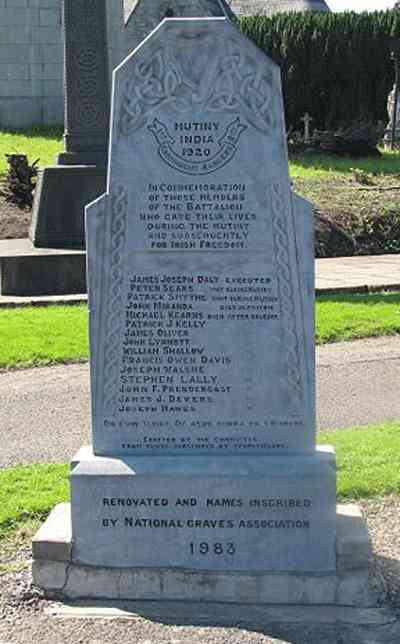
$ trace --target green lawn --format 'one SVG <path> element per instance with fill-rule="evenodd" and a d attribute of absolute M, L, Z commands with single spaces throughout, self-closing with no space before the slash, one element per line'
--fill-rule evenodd
<path fill-rule="evenodd" d="M 337 465 L 338 483 L 337 490 L 339 500 L 365 498 L 383 496 L 391 494 L 400 494 L 400 422 L 391 422 L 365 428 L 356 428 L 352 430 L 341 430 L 318 434 L 318 444 L 330 444 L 334 446 L 337 454 Z"/>
<path fill-rule="evenodd" d="M 382 151 L 382 156 L 379 158 L 363 158 L 359 159 L 343 158 L 337 156 L 325 154 L 304 154 L 295 156 L 290 162 L 289 166 L 290 172 L 290 176 L 294 179 L 316 179 L 323 181 L 335 176 L 344 178 L 352 175 L 352 169 L 357 168 L 369 174 L 381 175 L 379 174 L 396 175 L 400 175 L 400 153 L 397 151 L 393 152 L 389 151 Z"/>
<path fill-rule="evenodd" d="M 323 444 L 331 444 L 336 448 L 338 472 L 338 500 L 346 500 L 375 497 L 393 494 L 400 494 L 400 423 L 387 423 L 378 426 L 342 431 L 329 432 L 318 436 L 318 443 Z M 20 466 L 8 469 L 0 470 L 0 540 L 14 530 L 19 528 L 30 520 L 44 517 L 56 504 L 69 499 L 68 466 L 59 464 Z"/>
<path fill-rule="evenodd" d="M 87 309 L 85 305 L 68 306 L 28 307 L 0 309 L 0 336 L 2 340 L 0 347 L 0 368 L 17 368 L 86 360 L 88 355 L 87 320 Z M 318 298 L 316 309 L 316 340 L 317 344 L 400 333 L 400 292 L 391 294 L 353 295 Z"/>
<path fill-rule="evenodd" d="M 361 294 L 326 296 L 321 296 L 317 299 L 316 312 L 316 340 L 318 344 L 387 335 L 392 335 L 400 332 L 400 293 L 383 293 L 367 295 Z"/>
<path fill-rule="evenodd" d="M 5 535 L 29 519 L 45 517 L 55 504 L 69 499 L 68 466 L 59 464 L 39 464 L 41 465 L 20 466 L 8 469 L 0 470 L 0 540 Z"/>
<path fill-rule="evenodd" d="M 61 128 L 43 128 L 37 127 L 30 130 L 25 130 L 20 132 L 6 131 L 0 131 L 0 176 L 6 173 L 8 166 L 5 157 L 6 154 L 27 154 L 29 162 L 33 163 L 36 159 L 40 159 L 39 166 L 42 167 L 55 164 L 55 159 L 57 154 L 62 148 L 62 132 Z"/>
<path fill-rule="evenodd" d="M 70 305 L 66 306 L 9 308 L 0 310 L 0 336 L 2 340 L 0 348 L 0 368 L 7 368 L 24 367 L 86 360 L 88 355 L 87 310 L 85 305 L 77 306 Z"/>
<path fill-rule="evenodd" d="M 383 151 L 382 158 L 367 158 L 357 159 L 342 158 L 326 154 L 306 154 L 296 155 L 289 163 L 290 176 L 294 179 L 316 179 L 323 180 L 337 176 L 351 175 L 351 169 L 356 167 L 370 174 L 400 174 L 400 152 Z M 62 134 L 62 127 L 34 127 L 29 130 L 15 131 L 0 130 L 0 175 L 5 173 L 7 165 L 3 155 L 11 153 L 26 153 L 31 162 L 40 157 L 40 166 L 53 165 L 56 154 L 63 149 Z"/>

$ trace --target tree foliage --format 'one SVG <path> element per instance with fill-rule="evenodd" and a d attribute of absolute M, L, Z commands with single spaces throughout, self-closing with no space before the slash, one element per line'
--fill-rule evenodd
<path fill-rule="evenodd" d="M 358 120 L 367 121 L 376 124 L 380 121 L 387 122 L 387 98 L 394 81 L 393 62 L 390 57 L 391 48 L 390 37 L 400 37 L 400 9 L 369 13 L 316 13 L 310 12 L 277 14 L 272 17 L 260 16 L 240 19 L 240 29 L 280 66 L 282 73 L 287 125 L 302 130 L 301 118 L 307 111 L 314 118 L 313 126 L 323 130 L 348 125 Z"/>

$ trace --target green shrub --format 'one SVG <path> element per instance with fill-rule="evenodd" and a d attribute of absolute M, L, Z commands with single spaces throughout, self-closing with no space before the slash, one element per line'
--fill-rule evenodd
<path fill-rule="evenodd" d="M 388 94 L 393 84 L 393 63 L 390 59 L 390 37 L 400 37 L 400 10 L 357 14 L 353 12 L 324 14 L 311 12 L 278 14 L 272 17 L 260 16 L 240 19 L 240 29 L 281 67 L 288 128 L 302 129 L 301 117 L 307 112 L 314 118 L 313 127 L 320 129 L 331 129 L 340 126 L 348 126 L 358 119 L 376 124 L 380 121 L 387 122 L 386 106 Z"/>

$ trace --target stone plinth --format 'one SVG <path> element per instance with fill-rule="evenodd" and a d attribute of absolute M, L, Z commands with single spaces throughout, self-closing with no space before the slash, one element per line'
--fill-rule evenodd
<path fill-rule="evenodd" d="M 85 205 L 91 200 L 96 198 L 104 191 L 106 182 L 106 169 L 94 166 L 56 166 L 45 168 L 39 175 L 34 201 L 30 237 L 36 248 L 85 249 L 84 211 Z"/>
<path fill-rule="evenodd" d="M 86 255 L 83 251 L 71 250 L 58 250 L 50 248 L 35 248 L 29 239 L 0 240 L 0 295 L 32 296 L 82 294 L 86 292 Z"/>
<path fill-rule="evenodd" d="M 71 471 L 71 493 L 74 560 L 78 563 L 94 566 L 167 568 L 206 570 L 223 570 L 227 572 L 331 572 L 335 570 L 335 536 L 336 478 L 334 454 L 330 448 L 322 448 L 310 455 L 196 457 L 185 459 L 170 457 L 107 458 L 94 456 L 89 448 L 85 448 L 73 459 Z"/>
<path fill-rule="evenodd" d="M 207 602 L 231 602 L 243 604 L 302 605 L 338 605 L 364 607 L 376 605 L 379 586 L 374 578 L 370 577 L 369 564 L 371 553 L 367 529 L 358 507 L 353 505 L 338 505 L 336 516 L 336 548 L 337 570 L 324 573 L 299 572 L 295 573 L 273 573 L 261 570 L 250 574 L 242 572 L 195 571 L 184 568 L 123 568 L 84 565 L 74 560 L 74 544 L 71 540 L 71 510 L 69 504 L 62 504 L 56 507 L 33 541 L 33 582 L 51 595 L 60 599 L 72 599 L 85 598 L 115 600 L 143 600 L 164 601 L 179 600 Z"/>

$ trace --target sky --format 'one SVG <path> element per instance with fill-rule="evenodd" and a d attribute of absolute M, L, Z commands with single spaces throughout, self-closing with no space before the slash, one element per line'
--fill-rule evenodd
<path fill-rule="evenodd" d="M 340 11 L 352 10 L 353 11 L 365 11 L 384 10 L 389 8 L 393 8 L 395 0 L 326 0 L 331 10 L 335 12 Z"/>

